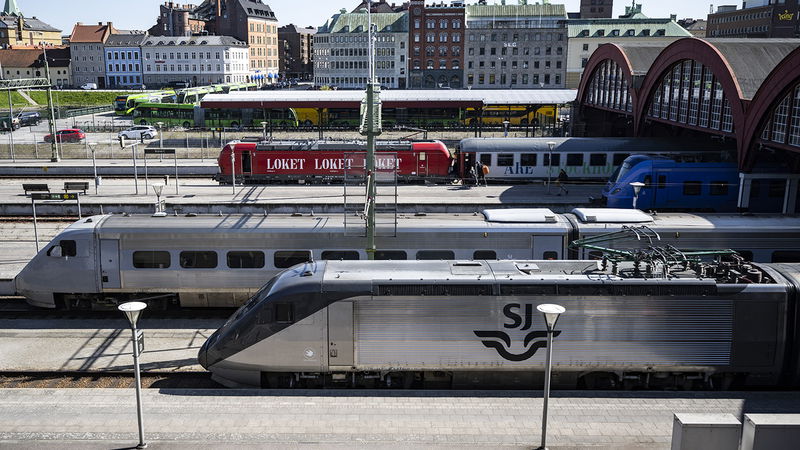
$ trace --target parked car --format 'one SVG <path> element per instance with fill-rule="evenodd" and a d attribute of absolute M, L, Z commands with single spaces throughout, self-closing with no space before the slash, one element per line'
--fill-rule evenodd
<path fill-rule="evenodd" d="M 124 137 L 127 139 L 150 139 L 155 138 L 158 134 L 157 130 L 151 126 L 143 126 L 134 126 L 127 129 L 118 133 L 118 137 Z"/>
<path fill-rule="evenodd" d="M 20 120 L 16 117 L 3 116 L 5 117 L 0 117 L 0 131 L 11 131 L 16 130 L 20 128 Z"/>
<path fill-rule="evenodd" d="M 80 86 L 80 88 L 84 90 L 96 90 L 98 89 L 98 85 L 95 83 L 86 83 Z"/>
<path fill-rule="evenodd" d="M 41 119 L 41 116 L 39 112 L 32 111 L 30 112 L 22 112 L 17 115 L 17 120 L 18 118 L 21 126 L 33 126 L 38 125 Z"/>
<path fill-rule="evenodd" d="M 56 142 L 79 142 L 86 137 L 85 133 L 79 129 L 64 129 L 56 131 Z M 53 135 L 49 134 L 44 137 L 44 141 L 49 143 L 53 141 Z"/>

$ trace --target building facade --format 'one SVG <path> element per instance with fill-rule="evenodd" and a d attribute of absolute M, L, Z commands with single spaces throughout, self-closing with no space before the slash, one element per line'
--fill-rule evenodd
<path fill-rule="evenodd" d="M 677 21 L 678 24 L 689 32 L 692 36 L 700 38 L 706 38 L 707 21 L 703 19 L 699 19 L 685 18 Z"/>
<path fill-rule="evenodd" d="M 279 77 L 278 26 L 277 18 L 271 8 L 260 0 L 212 0 L 217 6 L 214 30 L 217 35 L 230 36 L 247 43 L 249 50 L 249 76 L 251 80 L 264 83 L 271 83 Z"/>
<path fill-rule="evenodd" d="M 608 43 L 631 45 L 653 45 L 664 46 L 671 42 L 684 37 L 692 37 L 691 33 L 682 27 L 673 18 L 649 18 L 641 13 L 641 4 L 633 7 L 626 7 L 626 14 L 616 19 L 589 19 L 569 20 L 567 29 L 569 37 L 567 67 L 567 88 L 578 88 L 584 68 L 592 54 L 600 45 Z"/>
<path fill-rule="evenodd" d="M 96 25 L 84 25 L 79 22 L 74 27 L 70 39 L 72 80 L 74 85 L 79 86 L 89 83 L 95 83 L 101 89 L 106 87 L 106 73 L 104 47 L 106 40 L 115 31 L 111 21 L 106 24 L 100 23 Z"/>
<path fill-rule="evenodd" d="M 313 77 L 313 40 L 317 30 L 313 27 L 302 28 L 292 24 L 278 28 L 279 50 L 279 73 L 286 78 L 305 80 L 311 80 Z"/>
<path fill-rule="evenodd" d="M 174 81 L 186 82 L 193 86 L 233 82 L 245 82 L 249 80 L 249 54 L 246 43 L 227 36 L 161 37 L 149 36 L 142 43 L 141 52 L 143 56 L 143 80 L 148 88 L 158 88 Z"/>
<path fill-rule="evenodd" d="M 0 47 L 5 48 L 16 46 L 39 46 L 43 45 L 56 46 L 61 45 L 61 30 L 55 28 L 34 17 L 29 18 L 25 18 L 17 5 L 16 0 L 6 0 L 4 6 L 3 10 L 0 14 Z"/>
<path fill-rule="evenodd" d="M 580 0 L 580 19 L 603 18 L 612 18 L 613 0 Z"/>
<path fill-rule="evenodd" d="M 478 89 L 549 89 L 564 88 L 566 79 L 567 37 L 565 5 L 542 4 L 538 5 L 478 5 L 466 6 L 466 27 L 465 86 Z"/>
<path fill-rule="evenodd" d="M 800 37 L 800 13 L 798 0 L 786 0 L 781 2 L 751 1 L 745 2 L 741 10 L 732 5 L 718 6 L 716 13 L 707 15 L 707 23 L 706 36 L 710 38 L 793 38 Z"/>
<path fill-rule="evenodd" d="M 344 89 L 363 89 L 366 85 L 369 73 L 368 38 L 368 20 L 366 10 L 353 13 L 341 12 L 335 15 L 319 28 L 314 38 L 314 81 L 316 86 L 334 86 Z M 372 22 L 376 29 L 376 78 L 384 88 L 403 89 L 407 88 L 406 65 L 406 57 L 408 50 L 408 14 L 404 12 L 398 13 L 382 13 L 372 14 Z"/>
<path fill-rule="evenodd" d="M 453 2 L 449 5 L 444 3 L 425 5 L 424 0 L 411 0 L 409 4 L 409 47 L 408 63 L 409 85 L 410 89 L 460 88 L 464 87 L 464 69 L 465 8 L 462 2 Z"/>
<path fill-rule="evenodd" d="M 2 78 L 7 79 L 46 78 L 46 69 L 44 57 L 45 51 L 41 48 L 26 48 L 22 49 L 0 49 L 0 67 L 2 67 Z M 64 87 L 70 87 L 72 83 L 70 69 L 70 47 L 47 47 L 46 52 L 50 73 L 50 81 L 53 86 Z"/>
<path fill-rule="evenodd" d="M 141 51 L 141 44 L 148 37 L 142 33 L 136 34 L 113 34 L 106 40 L 105 45 L 106 86 L 110 88 L 140 88 L 143 84 L 143 77 Z"/>
<path fill-rule="evenodd" d="M 203 33 L 206 29 L 207 19 L 200 17 L 195 13 L 196 5 L 189 4 L 183 5 L 171 2 L 166 2 L 159 7 L 159 16 L 155 25 L 148 30 L 148 34 L 155 36 L 189 36 Z"/>

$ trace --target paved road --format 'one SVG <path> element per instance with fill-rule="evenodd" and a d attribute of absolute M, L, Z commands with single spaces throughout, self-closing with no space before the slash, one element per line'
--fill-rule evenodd
<path fill-rule="evenodd" d="M 354 446 L 369 448 L 533 448 L 539 446 L 541 425 L 541 391 L 444 392 L 434 391 L 289 391 L 146 389 L 143 396 L 145 440 L 154 448 L 217 448 L 221 446 L 240 448 L 348 448 Z M 679 412 L 731 413 L 740 419 L 745 412 L 800 412 L 800 393 L 725 393 L 577 392 L 563 391 L 554 393 L 550 403 L 548 442 L 550 449 L 667 449 L 671 440 L 673 414 Z M 116 448 L 134 445 L 138 440 L 133 389 L 0 389 L 0 446 L 19 446 L 27 448 L 54 448 L 69 445 L 85 448 Z"/>

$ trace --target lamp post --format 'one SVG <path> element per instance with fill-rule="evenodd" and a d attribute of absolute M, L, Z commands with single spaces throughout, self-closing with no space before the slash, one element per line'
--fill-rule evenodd
<path fill-rule="evenodd" d="M 267 139 L 267 126 L 269 122 L 265 121 L 263 121 L 261 122 L 263 133 L 263 140 L 266 141 Z"/>
<path fill-rule="evenodd" d="M 136 325 L 142 311 L 147 307 L 146 303 L 140 302 L 129 302 L 118 305 L 118 309 L 124 313 L 130 323 L 133 337 L 133 349 L 136 389 L 137 413 L 139 437 L 139 442 L 136 447 L 138 449 L 143 449 L 148 446 L 144 441 L 143 420 L 141 394 L 141 386 L 139 362 L 139 357 L 140 347 L 143 343 L 143 337 L 137 329 Z"/>
<path fill-rule="evenodd" d="M 510 122 L 508 120 L 504 120 L 502 123 L 504 128 L 504 137 L 508 137 L 509 126 Z"/>
<path fill-rule="evenodd" d="M 548 405 L 550 389 L 551 368 L 552 364 L 553 333 L 557 321 L 560 315 L 565 312 L 565 308 L 559 305 L 553 304 L 541 304 L 537 306 L 537 310 L 543 314 L 547 328 L 547 346 L 544 388 L 542 428 L 541 444 L 539 449 L 546 450 L 546 437 L 547 425 Z"/>
<path fill-rule="evenodd" d="M 45 72 L 48 82 L 47 93 L 50 112 L 50 115 L 48 123 L 52 138 L 51 145 L 51 162 L 59 162 L 60 160 L 56 136 L 57 122 L 56 122 L 54 106 L 52 98 L 52 87 L 50 84 L 50 75 L 49 64 L 46 52 L 46 42 L 40 42 L 40 45 L 42 45 L 44 62 L 45 62 Z"/>
<path fill-rule="evenodd" d="M 548 149 L 548 173 L 547 190 L 547 194 L 550 194 L 551 177 L 552 157 L 552 153 L 554 148 L 556 144 L 556 142 L 550 141 L 548 143 L 547 141 Z"/>
<path fill-rule="evenodd" d="M 166 213 L 163 211 L 161 202 L 160 197 L 164 188 L 164 184 L 160 183 L 153 183 L 152 186 L 157 197 L 157 201 L 154 213 L 154 216 L 166 216 Z"/>
<path fill-rule="evenodd" d="M 634 192 L 633 201 L 633 209 L 637 209 L 637 200 L 642 188 L 646 185 L 645 184 L 641 182 L 633 182 L 629 183 L 633 188 Z"/>
<path fill-rule="evenodd" d="M 95 195 L 97 195 L 100 182 L 99 181 L 97 173 L 96 160 L 95 154 L 96 148 L 98 144 L 96 143 L 87 143 L 91 151 L 93 169 L 95 189 Z"/>

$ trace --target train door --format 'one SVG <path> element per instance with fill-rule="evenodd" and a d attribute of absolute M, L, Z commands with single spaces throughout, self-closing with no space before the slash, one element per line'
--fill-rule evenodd
<path fill-rule="evenodd" d="M 428 161 L 427 154 L 423 151 L 415 152 L 416 156 L 417 164 L 416 172 L 417 170 L 417 176 L 428 176 Z"/>
<path fill-rule="evenodd" d="M 100 239 L 101 283 L 102 289 L 119 289 L 121 286 L 119 264 L 119 241 L 115 239 Z"/>
<path fill-rule="evenodd" d="M 328 366 L 351 366 L 354 364 L 353 323 L 353 302 L 349 302 L 340 301 L 332 304 L 328 307 Z"/>
<path fill-rule="evenodd" d="M 248 175 L 252 173 L 252 159 L 250 151 L 241 151 L 241 171 L 243 175 Z"/>
<path fill-rule="evenodd" d="M 532 238 L 532 259 L 537 260 L 551 260 L 562 259 L 563 249 L 563 236 L 535 235 Z"/>

